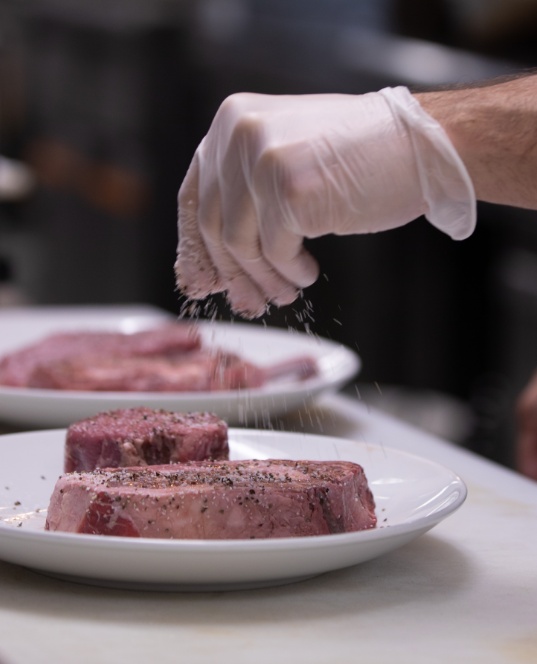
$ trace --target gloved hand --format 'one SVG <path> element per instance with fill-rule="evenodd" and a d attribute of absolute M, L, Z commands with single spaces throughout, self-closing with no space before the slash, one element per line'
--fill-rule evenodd
<path fill-rule="evenodd" d="M 303 240 L 331 233 L 341 235 L 376 232 L 399 227 L 424 214 L 431 223 L 457 240 L 471 235 L 475 225 L 475 194 L 468 173 L 444 130 L 420 105 L 405 87 L 397 87 L 357 96 L 341 95 L 268 96 L 244 93 L 233 95 L 223 102 L 206 137 L 200 144 L 179 193 L 179 246 L 175 267 L 178 287 L 188 296 L 196 300 L 226 290 L 232 309 L 251 317 L 263 314 L 269 302 L 280 305 L 292 303 L 301 290 L 315 282 L 320 268 L 303 246 Z"/>

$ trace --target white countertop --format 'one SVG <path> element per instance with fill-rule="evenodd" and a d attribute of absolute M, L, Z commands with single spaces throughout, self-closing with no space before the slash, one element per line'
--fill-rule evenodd
<path fill-rule="evenodd" d="M 56 580 L 0 561 L 0 661 L 4 664 L 40 664 L 169 662 L 250 664 L 347 662 L 415 664 L 466 662 L 489 664 L 521 664 L 537 662 L 537 484 L 371 409 L 354 399 L 332 394 L 319 399 L 317 406 L 278 421 L 278 428 L 303 430 L 389 445 L 434 459 L 458 473 L 468 485 L 469 497 L 461 509 L 424 536 L 384 557 L 298 583 L 268 589 L 217 593 L 161 593 L 105 589 Z"/>

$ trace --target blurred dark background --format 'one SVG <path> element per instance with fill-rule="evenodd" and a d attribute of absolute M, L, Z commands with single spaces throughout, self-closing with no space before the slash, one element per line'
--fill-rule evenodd
<path fill-rule="evenodd" d="M 537 64 L 537 2 L 524 0 L 45 0 L 0 0 L 0 282 L 17 291 L 22 301 L 38 304 L 149 303 L 179 314 L 182 303 L 174 288 L 173 270 L 176 242 L 176 193 L 194 151 L 224 96 L 239 91 L 298 94 L 334 91 L 355 94 L 399 84 L 421 89 L 451 83 L 465 83 L 532 68 Z M 322 265 L 323 277 L 303 295 L 313 304 L 313 318 L 303 318 L 303 303 L 270 313 L 264 323 L 306 329 L 357 349 L 364 366 L 356 384 L 349 387 L 375 403 L 503 463 L 511 464 L 514 399 L 537 366 L 537 213 L 480 204 L 478 228 L 470 239 L 457 244 L 422 220 L 380 236 L 345 238 L 327 237 L 308 244 Z M 218 303 L 220 317 L 230 318 L 224 304 Z"/>

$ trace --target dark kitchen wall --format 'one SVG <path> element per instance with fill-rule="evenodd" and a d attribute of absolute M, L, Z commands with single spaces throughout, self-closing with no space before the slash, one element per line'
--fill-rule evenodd
<path fill-rule="evenodd" d="M 0 0 L 0 97 L 11 101 L 11 112 L 0 116 L 0 152 L 26 162 L 39 180 L 34 193 L 18 205 L 0 203 L 0 240 L 28 297 L 36 303 L 148 302 L 178 313 L 182 304 L 174 289 L 172 268 L 176 242 L 176 192 L 195 148 L 225 95 L 241 90 L 295 94 L 334 91 L 355 94 L 399 84 L 420 87 L 469 82 L 515 71 L 535 64 L 533 18 L 519 15 L 519 2 L 506 2 L 518 18 L 491 15 L 502 3 L 420 0 L 144 0 L 26 0 Z M 312 303 L 313 316 L 305 318 L 302 303 L 269 314 L 266 323 L 308 329 L 356 348 L 364 361 L 360 381 L 447 393 L 471 405 L 478 423 L 468 444 L 492 457 L 508 458 L 512 400 L 537 361 L 532 339 L 537 338 L 537 304 L 526 286 L 537 268 L 537 241 L 534 214 L 480 205 L 478 230 L 467 242 L 455 243 L 422 220 L 384 235 L 348 238 L 326 237 L 307 244 L 321 263 L 323 277 L 303 295 Z M 230 317 L 226 307 L 217 300 L 221 317 Z"/>
<path fill-rule="evenodd" d="M 38 178 L 39 187 L 20 209 L 14 231 L 32 238 L 32 261 L 21 259 L 19 274 L 32 300 L 43 303 L 146 301 L 171 306 L 174 300 L 172 265 L 176 240 L 174 195 L 193 147 L 186 115 L 192 79 L 185 46 L 184 17 L 177 10 L 166 12 L 169 3 L 149 3 L 155 10 L 144 12 L 147 3 L 59 2 L 2 3 L 5 11 L 11 8 L 12 29 L 5 38 L 7 45 L 17 41 L 24 78 L 24 117 L 16 139 L 6 140 L 8 150 L 16 143 L 16 154 L 30 166 Z M 2 94 L 9 94 L 8 85 L 3 85 Z"/>

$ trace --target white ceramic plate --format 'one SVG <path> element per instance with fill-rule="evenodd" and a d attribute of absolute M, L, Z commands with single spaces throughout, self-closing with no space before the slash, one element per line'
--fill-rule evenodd
<path fill-rule="evenodd" d="M 360 370 L 360 359 L 355 353 L 342 345 L 307 334 L 243 323 L 200 322 L 201 333 L 207 345 L 215 345 L 239 353 L 248 360 L 264 366 L 297 356 L 310 355 L 316 359 L 319 369 L 318 375 L 303 381 L 292 379 L 271 382 L 261 388 L 216 392 L 165 393 L 119 392 L 82 392 L 0 387 L 0 421 L 34 428 L 67 427 L 74 421 L 106 410 L 141 405 L 169 410 L 192 411 L 212 411 L 231 424 L 256 426 L 260 423 L 266 423 L 270 418 L 301 406 L 306 401 L 321 393 L 338 389 L 349 381 Z M 156 325 L 171 318 L 157 310 L 129 308 L 89 308 L 23 310 L 0 313 L 0 356 L 35 341 L 54 331 L 90 329 L 105 329 L 132 332 Z"/>
<path fill-rule="evenodd" d="M 51 575 L 88 583 L 128 588 L 195 591 L 238 589 L 283 584 L 354 565 L 389 552 L 421 535 L 457 509 L 466 499 L 466 487 L 459 477 L 440 465 L 394 449 L 336 438 L 294 433 L 230 429 L 231 457 L 238 458 L 344 459 L 360 463 L 364 468 L 376 501 L 378 527 L 374 530 L 314 537 L 255 540 L 202 541 L 141 539 L 49 532 L 44 530 L 46 511 L 56 478 L 61 473 L 65 430 L 9 434 L 0 438 L 0 559 L 39 570 Z"/>

